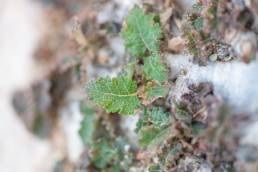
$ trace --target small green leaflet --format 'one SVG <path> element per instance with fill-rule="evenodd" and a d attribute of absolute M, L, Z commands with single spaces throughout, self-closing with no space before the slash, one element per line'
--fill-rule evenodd
<path fill-rule="evenodd" d="M 125 41 L 125 46 L 128 51 L 134 56 L 139 57 L 143 56 L 147 50 L 152 53 L 157 53 L 159 50 L 160 46 L 159 41 L 161 37 L 161 29 L 159 24 L 154 22 L 154 15 L 152 14 L 144 14 L 144 13 L 139 7 L 135 6 L 130 12 L 126 19 L 126 25 L 122 31 L 122 36 Z"/>
<path fill-rule="evenodd" d="M 141 146 L 145 147 L 158 144 L 162 142 L 165 138 L 171 131 L 171 127 L 169 126 L 173 121 L 171 116 L 167 113 L 160 107 L 155 107 L 150 111 L 152 112 L 148 112 L 146 109 L 145 112 L 141 117 L 137 124 L 137 128 L 136 132 L 138 132 L 139 136 L 139 141 Z"/>
<path fill-rule="evenodd" d="M 146 106 L 150 105 L 153 102 L 159 98 L 165 97 L 167 94 L 169 90 L 168 89 L 168 84 L 160 84 L 159 82 L 155 81 L 149 81 L 144 85 L 146 86 L 142 87 L 138 93 L 138 95 L 141 99 L 141 103 Z"/>
<path fill-rule="evenodd" d="M 148 126 L 153 126 L 156 128 L 164 128 L 168 126 L 173 122 L 173 120 L 170 114 L 166 112 L 164 112 L 163 108 L 159 107 L 153 107 L 151 111 L 149 111 L 145 108 L 143 113 L 142 113 L 140 118 L 137 123 L 136 126 L 137 127 L 135 131 L 137 132 L 141 129 Z"/>
<path fill-rule="evenodd" d="M 81 111 L 83 114 L 84 115 L 83 120 L 81 123 L 81 127 L 79 131 L 80 136 L 84 144 L 88 144 L 88 145 L 92 144 L 93 140 L 93 135 L 95 131 L 96 125 L 96 119 L 95 112 L 92 108 L 85 106 L 87 105 L 82 104 L 81 107 Z"/>
<path fill-rule="evenodd" d="M 203 18 L 201 17 L 197 17 L 192 23 L 192 25 L 195 29 L 199 31 L 202 30 L 203 26 Z"/>
<path fill-rule="evenodd" d="M 113 112 L 113 113 L 117 112 L 124 115 L 129 114 L 133 114 L 135 109 L 139 108 L 140 102 L 137 96 L 137 86 L 135 82 L 124 76 L 118 76 L 120 77 L 109 79 L 111 78 L 104 77 L 106 78 L 101 78 L 88 84 L 87 88 L 87 92 L 89 96 L 90 99 L 107 110 L 107 112 Z"/>
<path fill-rule="evenodd" d="M 164 112 L 164 110 L 160 107 L 154 107 L 151 112 L 150 114 L 150 118 L 152 123 L 156 128 L 160 128 L 164 127 L 168 125 L 172 122 L 172 119 L 169 113 Z"/>
<path fill-rule="evenodd" d="M 147 95 L 147 99 L 149 100 L 153 100 L 153 99 L 155 100 L 157 98 L 166 96 L 165 95 L 167 90 L 162 86 L 149 86 L 147 85 L 146 91 Z"/>
<path fill-rule="evenodd" d="M 153 146 L 154 146 L 164 141 L 167 136 L 168 136 L 170 132 L 170 128 L 164 128 L 164 129 L 152 127 L 152 126 L 142 128 L 139 132 L 139 142 L 142 147 Z"/>
<path fill-rule="evenodd" d="M 160 56 L 158 55 L 151 55 L 151 56 L 144 58 L 144 62 L 143 69 L 145 76 L 147 80 L 155 80 L 160 82 L 164 82 L 167 78 L 167 71 L 165 65 L 161 63 Z"/>
<path fill-rule="evenodd" d="M 136 128 L 135 131 L 137 134 L 140 130 L 142 128 L 148 125 L 148 121 L 149 123 L 148 118 L 149 118 L 147 109 L 145 106 L 144 110 L 136 124 Z"/>

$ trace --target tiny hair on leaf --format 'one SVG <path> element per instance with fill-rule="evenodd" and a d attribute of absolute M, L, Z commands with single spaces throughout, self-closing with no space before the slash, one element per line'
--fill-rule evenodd
<path fill-rule="evenodd" d="M 160 48 L 160 44 L 159 42 L 162 35 L 161 34 L 161 29 L 159 23 L 155 22 L 154 17 L 156 16 L 152 14 L 145 14 L 142 9 L 138 8 L 140 7 L 135 6 L 130 12 L 129 14 L 126 18 L 126 24 L 124 28 L 123 29 L 121 34 L 125 42 L 125 46 L 129 53 L 131 53 L 133 56 L 140 57 L 145 55 L 146 51 L 148 51 L 152 53 L 156 53 L 158 52 Z"/>
<path fill-rule="evenodd" d="M 120 77 L 112 78 L 113 79 L 106 77 L 104 78 L 100 78 L 95 81 L 91 82 L 88 84 L 86 89 L 89 97 L 92 101 L 106 109 L 107 112 L 118 113 L 124 115 L 134 114 L 135 109 L 139 108 L 140 102 L 137 96 L 137 86 L 135 82 L 124 76 L 118 76 Z"/>
<path fill-rule="evenodd" d="M 160 57 L 159 55 L 152 55 L 148 57 L 145 57 L 144 59 L 144 63 L 143 68 L 144 74 L 147 80 L 153 80 L 157 81 L 161 83 L 165 81 L 167 78 L 167 73 L 166 66 L 161 62 Z"/>

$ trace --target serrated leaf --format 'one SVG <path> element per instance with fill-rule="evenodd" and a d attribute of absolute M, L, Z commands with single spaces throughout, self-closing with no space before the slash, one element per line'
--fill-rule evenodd
<path fill-rule="evenodd" d="M 151 112 L 150 115 L 150 119 L 155 128 L 161 128 L 167 126 L 172 122 L 172 118 L 169 114 L 169 113 L 164 112 L 164 110 L 160 107 L 154 107 Z"/>
<path fill-rule="evenodd" d="M 137 134 L 140 130 L 140 129 L 148 125 L 148 113 L 147 108 L 144 108 L 144 111 L 141 115 L 139 119 L 136 124 L 136 128 L 135 131 Z"/>
<path fill-rule="evenodd" d="M 162 86 L 156 85 L 158 86 L 148 86 L 148 84 L 146 89 L 147 97 L 147 98 L 149 101 L 154 100 L 157 98 L 162 97 L 164 97 L 166 93 L 166 89 Z"/>
<path fill-rule="evenodd" d="M 145 108 L 143 113 L 141 114 L 140 118 L 137 123 L 136 126 L 136 130 L 134 131 L 138 132 L 143 128 L 145 127 L 152 126 L 156 128 L 164 128 L 166 127 L 173 122 L 173 120 L 169 113 L 164 112 L 164 110 L 160 107 L 155 107 L 150 111 L 149 111 Z"/>
<path fill-rule="evenodd" d="M 152 55 L 148 57 L 144 58 L 144 63 L 143 68 L 144 74 L 147 80 L 155 80 L 159 82 L 164 82 L 167 78 L 167 71 L 165 65 L 161 63 L 160 56 L 156 54 L 157 55 Z"/>
<path fill-rule="evenodd" d="M 148 127 L 146 127 L 142 128 L 139 132 L 139 142 L 142 147 L 157 145 L 158 144 L 165 140 L 165 139 L 168 135 L 170 131 L 170 128 L 156 128 L 152 126 Z"/>
<path fill-rule="evenodd" d="M 82 105 L 81 110 L 84 116 L 82 121 L 81 123 L 81 127 L 79 131 L 80 136 L 84 144 L 92 144 L 93 140 L 93 136 L 96 126 L 96 118 L 95 113 L 93 109 L 86 106 L 87 105 Z"/>
<path fill-rule="evenodd" d="M 164 87 L 160 86 L 156 86 L 152 87 L 148 87 L 146 90 L 147 94 L 147 99 L 150 100 L 156 98 L 163 97 L 165 95 L 165 91 Z"/>
<path fill-rule="evenodd" d="M 197 17 L 192 23 L 193 27 L 197 30 L 200 31 L 203 27 L 203 18 L 201 17 Z"/>
<path fill-rule="evenodd" d="M 155 23 L 154 18 L 155 16 L 151 14 L 144 14 L 144 13 L 139 7 L 135 6 L 130 12 L 126 19 L 126 25 L 121 34 L 125 42 L 125 46 L 128 51 L 134 56 L 135 56 L 139 57 L 144 55 L 147 50 L 152 53 L 154 53 L 158 52 L 160 47 L 159 40 L 161 37 L 161 29 L 159 24 Z"/>
<path fill-rule="evenodd" d="M 113 112 L 113 113 L 117 112 L 121 114 L 133 114 L 135 109 L 139 108 L 140 102 L 137 96 L 137 86 L 135 82 L 124 76 L 118 76 L 120 77 L 109 79 L 111 78 L 101 78 L 87 85 L 87 92 L 91 100 L 92 100 L 97 104 L 101 106 L 107 110 L 109 112 Z"/>
<path fill-rule="evenodd" d="M 149 82 L 148 82 L 138 90 L 138 97 L 142 98 L 141 99 L 141 103 L 146 106 L 147 106 L 157 99 L 163 97 L 165 97 L 168 92 L 168 87 L 166 85 L 162 85 L 156 81 L 151 81 Z"/>

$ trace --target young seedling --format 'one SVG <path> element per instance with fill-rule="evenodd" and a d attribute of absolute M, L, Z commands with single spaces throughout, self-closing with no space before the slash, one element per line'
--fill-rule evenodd
<path fill-rule="evenodd" d="M 96 81 L 93 81 L 87 85 L 87 92 L 90 99 L 98 105 L 104 108 L 107 112 L 118 113 L 124 115 L 129 115 L 134 114 L 136 109 L 140 109 L 141 105 L 140 96 L 142 94 L 139 88 L 146 88 L 142 90 L 147 92 L 148 99 L 152 99 L 156 96 L 162 96 L 166 89 L 162 85 L 167 79 L 167 67 L 162 63 L 160 55 L 160 40 L 162 36 L 161 31 L 160 24 L 155 21 L 153 14 L 145 14 L 142 9 L 136 6 L 130 12 L 125 21 L 125 25 L 121 33 L 125 43 L 125 48 L 132 56 L 132 58 L 136 58 L 136 63 L 142 70 L 142 78 L 141 85 L 136 85 L 137 81 L 127 75 L 133 76 L 134 70 L 124 72 L 119 76 L 112 78 L 106 77 L 97 79 Z M 151 86 L 147 82 L 154 82 L 158 84 Z M 143 65 L 138 62 L 143 59 Z"/>

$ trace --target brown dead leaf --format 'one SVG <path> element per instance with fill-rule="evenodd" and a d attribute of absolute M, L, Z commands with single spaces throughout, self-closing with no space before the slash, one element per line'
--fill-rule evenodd
<path fill-rule="evenodd" d="M 178 53 L 181 52 L 182 52 L 182 51 L 185 47 L 186 43 L 185 39 L 184 39 L 180 37 L 175 37 L 171 39 L 168 41 L 168 48 L 174 52 Z"/>
<path fill-rule="evenodd" d="M 82 31 L 81 23 L 80 23 L 78 18 L 76 17 L 75 16 L 72 20 L 71 29 L 72 36 L 78 44 L 82 47 L 85 47 L 89 44 L 88 43 Z"/>
<path fill-rule="evenodd" d="M 162 26 L 165 26 L 167 23 L 169 19 L 172 15 L 173 10 L 171 9 L 173 8 L 168 8 L 160 15 L 160 19 Z"/>

